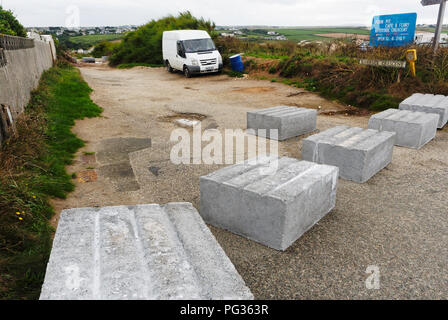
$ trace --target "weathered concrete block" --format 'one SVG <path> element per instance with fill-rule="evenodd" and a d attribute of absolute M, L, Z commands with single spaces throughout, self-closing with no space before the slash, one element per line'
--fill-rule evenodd
<path fill-rule="evenodd" d="M 287 139 L 309 133 L 316 129 L 317 111 L 312 109 L 292 107 L 288 106 L 279 106 L 275 107 L 251 112 L 247 112 L 247 129 L 251 129 L 255 130 L 255 134 L 267 138 L 275 139 L 277 138 L 270 135 L 270 129 L 278 129 L 278 140 L 282 141 Z M 259 129 L 266 129 L 266 131 L 263 130 L 259 131 Z"/>
<path fill-rule="evenodd" d="M 366 130 L 359 128 L 352 128 L 345 126 L 338 126 L 321 133 L 314 135 L 303 140 L 302 155 L 302 159 L 318 163 L 337 166 L 340 170 L 340 176 L 345 179 L 354 181 L 360 183 L 364 183 L 377 173 L 384 168 L 391 162 L 396 133 L 384 131 L 380 132 L 376 130 Z"/>
<path fill-rule="evenodd" d="M 289 158 L 264 157 L 258 159 L 256 164 L 249 161 L 228 167 L 201 178 L 200 186 L 201 192 L 201 205 L 200 214 L 207 223 L 246 237 L 272 248 L 279 250 L 285 250 L 335 207 L 336 193 L 338 178 L 338 168 L 331 166 L 321 165 Z M 266 166 L 268 162 L 277 160 L 277 170 L 274 175 Z"/>
<path fill-rule="evenodd" d="M 98 209 L 92 208 L 65 210 L 62 214 L 57 231 L 40 299 L 45 300 L 82 300 L 86 299 L 103 300 L 130 300 L 187 299 L 253 299 L 252 295 L 228 258 L 191 204 L 187 203 L 173 203 L 164 206 L 154 205 L 147 205 L 112 207 Z"/>
<path fill-rule="evenodd" d="M 438 114 L 439 116 L 438 128 L 443 128 L 447 124 L 448 120 L 448 97 L 442 95 L 424 94 L 419 94 L 417 93 L 406 99 L 400 104 L 399 109 L 404 110 L 417 111 L 421 112 Z"/>
<path fill-rule="evenodd" d="M 369 129 L 383 131 L 396 132 L 397 136 L 396 135 L 395 145 L 412 148 L 419 149 L 434 138 L 436 135 L 439 119 L 439 115 L 430 113 L 416 112 L 405 110 L 390 109 L 372 116 L 369 121 Z"/>

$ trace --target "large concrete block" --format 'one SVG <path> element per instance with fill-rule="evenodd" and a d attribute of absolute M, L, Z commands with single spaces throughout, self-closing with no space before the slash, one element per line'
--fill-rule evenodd
<path fill-rule="evenodd" d="M 200 186 L 201 192 L 201 205 L 200 214 L 207 223 L 230 231 L 243 236 L 277 250 L 285 250 L 335 207 L 336 193 L 338 178 L 338 168 L 289 158 L 259 157 L 257 163 L 252 163 L 253 159 L 246 162 L 228 167 L 201 178 Z M 267 167 L 267 162 L 277 160 L 277 170 L 273 175 Z"/>
<path fill-rule="evenodd" d="M 364 183 L 377 173 L 384 168 L 391 162 L 396 133 L 383 131 L 371 130 L 366 130 L 359 128 L 352 128 L 345 126 L 338 126 L 321 133 L 311 136 L 303 140 L 302 155 L 302 159 L 318 163 L 337 166 L 340 170 L 340 177 L 344 179 L 354 181 L 360 183 Z"/>
<path fill-rule="evenodd" d="M 98 209 L 92 208 L 65 210 L 62 214 L 54 241 L 45 279 L 40 298 L 44 300 L 148 300 L 171 299 L 252 299 L 253 297 L 234 267 L 192 205 L 188 203 L 173 203 L 164 206 L 154 205 L 147 205 L 112 207 Z"/>
<path fill-rule="evenodd" d="M 317 111 L 312 109 L 292 107 L 288 106 L 279 106 L 275 107 L 251 112 L 247 112 L 247 129 L 251 129 L 255 130 L 255 134 L 267 138 L 275 139 L 277 138 L 270 135 L 270 129 L 278 129 L 278 140 L 282 141 L 287 139 L 309 133 L 316 129 Z M 266 131 L 263 130 L 259 131 L 259 129 L 266 129 Z"/>
<path fill-rule="evenodd" d="M 438 128 L 443 128 L 447 124 L 448 120 L 448 97 L 441 95 L 425 94 L 421 94 L 417 93 L 406 99 L 400 104 L 399 109 L 404 110 L 416 111 L 428 113 L 433 113 L 439 115 Z"/>
<path fill-rule="evenodd" d="M 397 136 L 396 135 L 395 145 L 412 148 L 419 149 L 434 138 L 436 134 L 439 121 L 439 115 L 430 113 L 417 112 L 405 110 L 390 109 L 372 116 L 369 121 L 369 129 L 383 131 L 396 132 Z"/>

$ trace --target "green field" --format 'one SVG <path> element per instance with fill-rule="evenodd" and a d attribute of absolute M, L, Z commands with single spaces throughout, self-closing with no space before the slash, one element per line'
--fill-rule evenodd
<path fill-rule="evenodd" d="M 274 31 L 280 34 L 286 36 L 290 40 L 294 41 L 311 40 L 318 40 L 327 39 L 324 37 L 318 36 L 318 34 L 337 33 L 356 34 L 367 35 L 371 34 L 369 30 L 361 28 L 303 28 L 299 29 L 271 29 L 268 31 Z"/>
<path fill-rule="evenodd" d="M 339 33 L 353 34 L 370 35 L 370 30 L 363 28 L 358 28 L 342 27 L 338 28 L 330 27 L 327 28 L 323 27 L 311 27 L 309 28 L 285 28 L 275 29 L 271 28 L 261 29 L 268 31 L 273 31 L 285 36 L 289 40 L 293 41 L 312 40 L 325 40 L 331 39 L 326 37 L 318 36 L 318 34 Z M 265 34 L 262 34 L 254 30 L 245 31 L 243 36 L 252 39 L 263 39 L 269 35 Z M 225 30 L 220 30 L 219 33 L 228 33 L 233 31 Z"/>
<path fill-rule="evenodd" d="M 91 47 L 103 41 L 113 41 L 122 39 L 125 35 L 123 34 L 98 34 L 94 35 L 90 35 L 80 36 L 70 37 L 69 40 L 74 43 L 80 46 L 85 47 Z"/>
<path fill-rule="evenodd" d="M 433 33 L 435 32 L 435 28 L 423 27 L 417 27 L 416 30 L 419 31 L 431 32 Z M 443 31 L 442 29 L 442 33 L 448 33 L 448 30 L 444 29 Z"/>

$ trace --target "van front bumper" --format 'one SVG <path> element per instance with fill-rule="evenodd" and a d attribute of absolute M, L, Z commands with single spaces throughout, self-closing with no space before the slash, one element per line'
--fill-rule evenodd
<path fill-rule="evenodd" d="M 222 63 L 218 65 L 212 66 L 203 67 L 205 66 L 187 66 L 191 74 L 195 74 L 212 73 L 218 72 L 222 71 L 223 67 Z"/>

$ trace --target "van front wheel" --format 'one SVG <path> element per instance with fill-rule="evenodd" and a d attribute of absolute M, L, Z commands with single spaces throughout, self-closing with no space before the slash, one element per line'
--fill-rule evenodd
<path fill-rule="evenodd" d="M 191 78 L 191 73 L 188 67 L 186 65 L 184 68 L 184 74 L 186 78 Z"/>
<path fill-rule="evenodd" d="M 174 71 L 169 62 L 170 61 L 166 61 L 166 66 L 167 70 L 169 73 L 173 73 L 173 71 Z"/>

